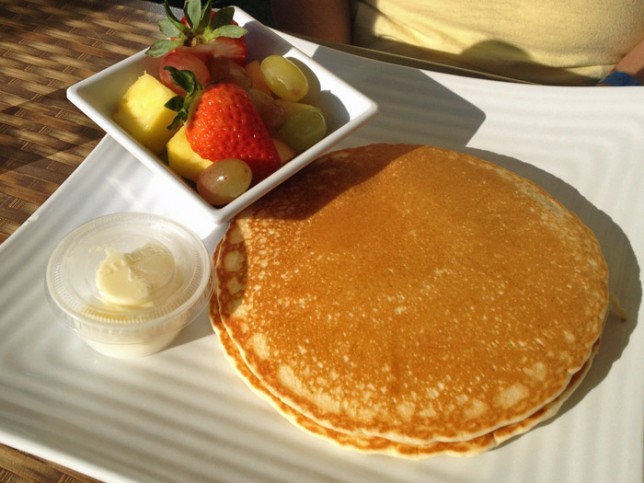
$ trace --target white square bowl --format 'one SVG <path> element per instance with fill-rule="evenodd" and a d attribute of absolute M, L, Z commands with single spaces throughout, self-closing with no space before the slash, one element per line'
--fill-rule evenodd
<path fill-rule="evenodd" d="M 327 151 L 377 113 L 377 106 L 374 102 L 306 55 L 280 36 L 254 19 L 244 11 L 236 8 L 234 20 L 248 30 L 247 39 L 249 60 L 261 59 L 270 54 L 278 54 L 296 60 L 308 76 L 311 86 L 310 93 L 301 101 L 316 105 L 323 110 L 328 126 L 327 135 L 319 142 L 300 154 L 269 176 L 223 207 L 215 208 L 205 202 L 191 185 L 171 170 L 164 161 L 137 141 L 112 119 L 118 103 L 129 86 L 145 71 L 156 76 L 160 60 L 148 56 L 142 51 L 68 88 L 67 93 L 68 99 L 108 134 L 151 170 L 169 178 L 177 188 L 177 196 L 191 196 L 198 200 L 212 216 L 213 222 L 225 223 L 237 213 L 268 192 Z"/>

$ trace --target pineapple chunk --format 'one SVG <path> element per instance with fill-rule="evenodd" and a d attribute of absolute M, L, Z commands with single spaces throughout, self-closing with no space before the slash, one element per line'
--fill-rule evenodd
<path fill-rule="evenodd" d="M 273 95 L 270 89 L 264 80 L 264 76 L 261 70 L 259 61 L 253 60 L 246 65 L 245 68 L 247 74 L 251 80 L 251 87 L 264 93 L 268 95 Z"/>
<path fill-rule="evenodd" d="M 190 180 L 195 181 L 200 173 L 205 169 L 212 164 L 212 161 L 203 158 L 193 151 L 185 135 L 185 126 L 182 126 L 167 143 L 167 155 L 170 168 L 181 176 Z"/>
<path fill-rule="evenodd" d="M 163 151 L 167 142 L 172 136 L 174 131 L 167 129 L 177 113 L 164 106 L 167 101 L 174 97 L 175 93 L 150 74 L 144 73 L 130 86 L 121 99 L 114 115 L 114 120 L 137 140 L 157 155 Z"/>
<path fill-rule="evenodd" d="M 292 159 L 297 155 L 297 152 L 286 143 L 276 138 L 271 138 L 275 146 L 282 165 L 286 163 Z"/>

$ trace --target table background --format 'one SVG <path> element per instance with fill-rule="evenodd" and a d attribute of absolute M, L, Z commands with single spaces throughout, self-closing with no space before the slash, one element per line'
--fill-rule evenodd
<path fill-rule="evenodd" d="M 53 2 L 46 0 L 30 0 L 24 1 L 0 0 L 0 243 L 10 236 L 66 179 L 104 136 L 104 132 L 99 128 L 66 99 L 67 87 L 148 46 L 151 39 L 159 36 L 156 24 L 161 14 L 161 5 L 136 0 L 124 1 L 75 0 L 63 2 Z"/>

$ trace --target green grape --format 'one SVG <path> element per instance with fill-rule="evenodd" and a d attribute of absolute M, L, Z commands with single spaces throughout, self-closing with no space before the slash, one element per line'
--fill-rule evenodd
<path fill-rule="evenodd" d="M 279 55 L 271 55 L 262 60 L 260 67 L 262 73 L 265 81 L 271 91 L 277 96 L 282 99 L 290 101 L 298 101 L 304 97 L 308 92 L 309 87 L 307 78 L 299 67 L 292 61 Z"/>
<path fill-rule="evenodd" d="M 278 132 L 278 137 L 296 151 L 301 152 L 312 146 L 321 140 L 326 134 L 327 128 L 325 118 L 319 109 L 302 109 L 289 116 Z"/>
<path fill-rule="evenodd" d="M 232 158 L 220 160 L 215 162 L 199 174 L 196 181 L 198 192 L 203 199 L 210 204 L 217 206 L 225 205 L 236 198 L 247 190 L 251 183 L 252 179 L 252 172 L 247 163 L 239 159 Z"/>

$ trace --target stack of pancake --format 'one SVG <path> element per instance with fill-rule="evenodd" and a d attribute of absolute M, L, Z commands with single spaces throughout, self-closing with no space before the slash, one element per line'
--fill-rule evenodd
<path fill-rule="evenodd" d="M 250 387 L 296 425 L 312 433 L 354 449 L 411 457 L 474 454 L 489 449 L 554 415 L 584 377 L 597 350 L 608 307 L 607 268 L 596 238 L 579 219 L 532 182 L 497 166 L 468 155 L 427 146 L 376 144 L 329 153 L 234 218 L 215 253 L 217 288 L 210 305 L 211 320 L 227 356 Z"/>

